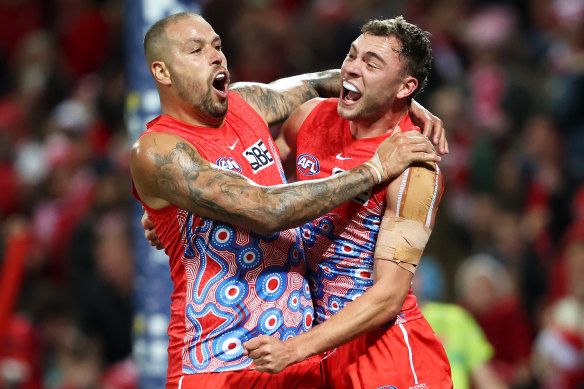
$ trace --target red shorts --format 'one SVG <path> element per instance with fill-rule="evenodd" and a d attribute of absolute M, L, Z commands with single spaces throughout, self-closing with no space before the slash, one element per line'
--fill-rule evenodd
<path fill-rule="evenodd" d="M 297 389 L 315 389 L 322 388 L 322 384 L 320 372 L 320 356 L 315 356 L 304 361 L 290 366 L 278 374 L 272 374 L 259 372 L 255 370 L 240 370 L 215 373 L 204 373 L 184 375 L 181 379 L 169 380 L 166 385 L 166 389 L 185 389 L 204 388 L 221 389 L 225 388 L 242 389 L 252 388 L 256 389 L 280 389 L 284 388 Z"/>
<path fill-rule="evenodd" d="M 424 317 L 401 324 L 396 324 L 388 328 L 373 331 L 337 348 L 322 360 L 321 365 L 325 388 L 336 389 L 356 388 L 417 389 L 448 389 L 453 387 L 450 366 L 444 348 Z"/>

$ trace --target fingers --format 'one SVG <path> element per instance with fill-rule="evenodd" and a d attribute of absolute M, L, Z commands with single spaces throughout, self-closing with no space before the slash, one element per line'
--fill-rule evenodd
<path fill-rule="evenodd" d="M 276 347 L 282 342 L 266 335 L 261 335 L 243 343 L 244 351 L 244 355 L 246 355 L 252 359 L 257 371 L 270 373 L 273 374 L 282 371 L 287 365 L 281 347 Z"/>
<path fill-rule="evenodd" d="M 449 152 L 448 142 L 445 135 L 445 132 L 443 132 L 440 139 L 439 145 L 439 149 L 438 149 L 441 154 L 448 154 Z"/>
<path fill-rule="evenodd" d="M 424 136 L 416 132 L 408 132 L 404 134 L 404 139 L 397 146 L 405 149 L 404 152 L 424 152 L 430 154 L 435 154 L 435 149 L 431 142 Z"/>
<path fill-rule="evenodd" d="M 260 335 L 243 343 L 244 355 L 248 355 L 252 359 L 256 359 L 262 357 L 262 356 L 270 353 L 270 350 L 268 349 L 270 337 L 266 335 Z"/>
<path fill-rule="evenodd" d="M 439 118 L 433 114 L 423 106 L 415 100 L 413 100 L 410 106 L 410 113 L 412 118 L 417 125 L 422 124 L 423 129 L 422 132 L 426 137 L 431 138 L 435 145 L 439 144 L 440 140 L 444 133 L 443 121 Z"/>
<path fill-rule="evenodd" d="M 446 132 L 444 128 L 444 124 L 442 120 L 433 114 L 420 104 L 414 100 L 411 105 L 410 110 L 412 115 L 412 119 L 423 127 L 422 134 L 432 140 L 433 145 L 438 145 L 438 151 L 442 154 L 449 154 L 448 142 L 446 138 Z"/>
<path fill-rule="evenodd" d="M 249 355 L 251 359 L 255 358 L 251 355 L 258 355 L 258 348 L 264 344 L 266 343 L 262 338 L 263 334 L 259 336 L 251 339 L 243 343 L 244 353 L 245 355 Z"/>
<path fill-rule="evenodd" d="M 149 230 L 145 230 L 144 235 L 145 237 L 148 241 L 151 246 L 155 247 L 159 250 L 163 248 L 161 243 L 156 234 L 156 232 L 153 228 Z"/>
<path fill-rule="evenodd" d="M 432 138 L 433 144 L 438 145 L 442 136 L 444 136 L 445 132 L 442 120 L 432 115 L 431 114 L 432 120 L 427 124 L 428 130 L 424 129 L 424 133 L 428 138 Z"/>
<path fill-rule="evenodd" d="M 141 223 L 144 229 L 144 236 L 148 241 L 150 245 L 160 250 L 163 248 L 162 244 L 158 238 L 154 225 L 149 217 L 148 213 L 144 209 L 144 212 L 141 218 Z"/>
<path fill-rule="evenodd" d="M 154 226 L 152 222 L 149 217 L 148 213 L 145 211 L 142 216 L 141 219 L 141 223 L 144 229 L 152 229 Z"/>
<path fill-rule="evenodd" d="M 440 156 L 435 153 L 418 152 L 411 155 L 411 163 L 416 162 L 440 162 L 441 158 Z"/>

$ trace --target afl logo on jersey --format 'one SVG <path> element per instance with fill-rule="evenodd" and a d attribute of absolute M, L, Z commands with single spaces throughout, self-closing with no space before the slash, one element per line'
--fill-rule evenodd
<path fill-rule="evenodd" d="M 231 157 L 222 157 L 217 160 L 216 165 L 221 168 L 227 170 L 233 171 L 239 173 L 241 173 L 242 169 L 240 165 Z"/>
<path fill-rule="evenodd" d="M 297 159 L 297 171 L 304 175 L 309 176 L 319 173 L 320 169 L 318 159 L 313 156 L 309 154 L 301 154 Z"/>

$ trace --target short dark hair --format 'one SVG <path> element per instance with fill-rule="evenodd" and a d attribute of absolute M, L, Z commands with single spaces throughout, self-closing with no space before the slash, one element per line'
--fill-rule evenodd
<path fill-rule="evenodd" d="M 166 17 L 159 20 L 152 25 L 147 31 L 145 35 L 143 43 L 144 53 L 148 62 L 151 62 L 150 56 L 156 52 L 156 46 L 159 40 L 164 34 L 165 29 L 168 25 L 180 20 L 189 18 L 194 17 L 201 17 L 200 15 L 192 12 L 180 12 Z"/>
<path fill-rule="evenodd" d="M 418 80 L 418 88 L 409 96 L 408 101 L 410 101 L 419 93 L 423 90 L 427 83 L 432 61 L 432 55 L 431 44 L 429 39 L 430 33 L 413 24 L 407 22 L 401 15 L 392 19 L 378 19 L 372 20 L 363 25 L 360 31 L 364 34 L 370 34 L 376 36 L 395 36 L 400 42 L 402 46 L 399 52 L 400 55 L 404 55 L 407 61 L 404 67 L 404 72 L 414 77 Z"/>

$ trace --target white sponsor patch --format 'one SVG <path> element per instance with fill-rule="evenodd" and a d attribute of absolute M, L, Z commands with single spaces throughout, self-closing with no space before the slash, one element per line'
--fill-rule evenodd
<path fill-rule="evenodd" d="M 246 149 L 242 154 L 249 162 L 254 174 L 271 165 L 275 163 L 275 161 L 273 157 L 265 145 L 262 140 L 258 140 L 255 144 Z"/>

